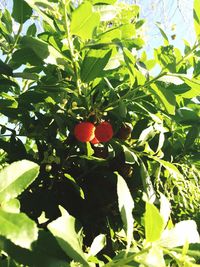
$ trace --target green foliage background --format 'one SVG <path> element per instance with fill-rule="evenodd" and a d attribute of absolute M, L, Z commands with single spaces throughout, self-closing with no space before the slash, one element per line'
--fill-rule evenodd
<path fill-rule="evenodd" d="M 0 112 L 2 116 L 0 146 L 0 154 L 1 168 L 10 165 L 0 173 L 0 223 L 2 262 L 6 266 L 81 266 L 150 266 L 149 258 L 156 256 L 155 266 L 184 266 L 180 264 L 192 264 L 187 266 L 195 266 L 194 259 L 199 260 L 198 245 L 191 247 L 186 242 L 164 243 L 162 233 L 167 229 L 175 231 L 173 225 L 177 224 L 177 230 L 186 225 L 195 238 L 186 240 L 190 243 L 198 243 L 198 235 L 192 220 L 196 221 L 199 230 L 199 206 L 200 200 L 199 177 L 199 133 L 200 123 L 199 94 L 200 90 L 199 61 L 200 54 L 199 45 L 200 24 L 199 1 L 194 1 L 194 23 L 197 39 L 192 47 L 186 40 L 184 53 L 171 44 L 162 28 L 159 29 L 163 38 L 163 45 L 154 49 L 154 58 L 149 58 L 143 48 L 144 44 L 141 32 L 144 22 L 140 17 L 140 7 L 136 5 L 129 5 L 111 0 L 72 1 L 62 0 L 52 0 L 39 2 L 34 0 L 13 0 L 13 9 L 11 14 L 6 9 L 1 12 L 0 37 L 2 56 L 0 63 Z M 96 145 L 78 142 L 73 133 L 75 125 L 81 121 L 89 121 L 95 124 L 105 120 L 113 124 L 114 136 L 109 142 Z M 26 23 L 30 18 L 42 21 L 43 29 L 39 31 L 34 23 L 24 30 Z M 152 70 L 158 65 L 161 70 L 156 77 L 152 75 Z M 183 245 L 176 255 L 169 249 Z M 19 23 L 18 33 L 13 32 L 14 21 Z M 4 221 L 13 226 L 5 226 Z"/>

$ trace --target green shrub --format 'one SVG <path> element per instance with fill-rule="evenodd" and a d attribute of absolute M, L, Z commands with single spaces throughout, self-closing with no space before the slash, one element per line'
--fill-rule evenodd
<path fill-rule="evenodd" d="M 12 13 L 5 9 L 1 14 L 0 34 L 2 57 L 0 64 L 0 109 L 1 117 L 0 160 L 1 164 L 0 183 L 0 230 L 1 266 L 59 266 L 196 266 L 199 261 L 199 206 L 200 200 L 199 177 L 199 91 L 200 87 L 199 64 L 199 54 L 200 14 L 198 10 L 198 0 L 194 1 L 194 23 L 197 39 L 192 47 L 185 41 L 185 51 L 182 52 L 171 44 L 161 28 L 164 44 L 156 49 L 154 59 L 149 59 L 145 50 L 141 30 L 144 22 L 139 16 L 140 6 L 118 3 L 114 0 L 69 1 L 65 0 L 38 1 L 32 0 L 13 0 Z M 19 22 L 19 29 L 17 33 L 12 32 L 14 22 Z M 154 76 L 156 64 L 161 71 Z"/>

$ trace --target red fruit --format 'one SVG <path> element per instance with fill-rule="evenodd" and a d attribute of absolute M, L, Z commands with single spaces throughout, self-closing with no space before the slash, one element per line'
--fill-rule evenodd
<path fill-rule="evenodd" d="M 99 141 L 100 142 L 106 142 L 110 140 L 113 136 L 113 130 L 112 125 L 108 122 L 103 122 L 99 124 L 96 128 L 95 132 L 95 136 Z"/>
<path fill-rule="evenodd" d="M 95 137 L 90 141 L 92 145 L 93 144 L 94 146 L 94 144 L 98 144 L 99 142 L 99 140 Z"/>
<path fill-rule="evenodd" d="M 95 127 L 92 123 L 88 122 L 81 122 L 75 126 L 74 130 L 74 134 L 77 140 L 81 142 L 88 142 L 92 140 L 93 138 L 94 140 L 95 134 L 94 136 Z"/>

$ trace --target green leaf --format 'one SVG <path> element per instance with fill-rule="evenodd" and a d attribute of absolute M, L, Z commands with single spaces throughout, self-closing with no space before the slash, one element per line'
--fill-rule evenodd
<path fill-rule="evenodd" d="M 190 88 L 191 89 L 186 92 L 181 94 L 182 97 L 187 98 L 192 98 L 200 95 L 200 81 L 194 78 L 192 79 L 186 78 L 188 77 L 183 77 L 179 76 Z"/>
<path fill-rule="evenodd" d="M 0 209 L 0 235 L 5 237 L 10 240 L 15 244 L 20 246 L 21 247 L 29 249 L 31 248 L 31 244 L 36 240 L 37 240 L 38 234 L 38 230 L 35 222 L 28 218 L 26 214 L 22 213 L 17 214 L 13 213 L 9 213 L 4 211 Z"/>
<path fill-rule="evenodd" d="M 179 178 L 183 178 L 182 174 L 180 172 L 176 166 L 172 163 L 164 160 L 162 160 L 156 157 L 152 157 L 152 158 L 160 163 L 173 177 L 173 178 L 177 179 Z"/>
<path fill-rule="evenodd" d="M 199 4 L 200 4 L 199 0 L 194 0 L 193 9 L 193 10 L 194 26 L 197 38 L 198 40 L 200 33 L 200 13 Z"/>
<path fill-rule="evenodd" d="M 171 206 L 169 201 L 165 195 L 161 194 L 160 195 L 160 214 L 163 218 L 165 227 L 167 224 L 170 216 L 171 210 Z"/>
<path fill-rule="evenodd" d="M 176 224 L 174 228 L 170 229 L 166 229 L 163 233 L 161 238 L 158 242 L 159 245 L 164 247 L 171 248 L 182 246 L 184 246 L 186 242 L 191 243 L 200 243 L 200 238 L 199 234 L 197 230 L 197 226 L 195 221 L 191 220 L 184 220 L 186 221 L 182 221 Z"/>
<path fill-rule="evenodd" d="M 144 191 L 146 194 L 147 200 L 150 202 L 154 202 L 156 197 L 152 182 L 149 174 L 144 163 L 142 161 L 141 164 L 140 171 L 143 185 Z"/>
<path fill-rule="evenodd" d="M 197 111 L 194 111 L 193 109 L 185 107 L 179 109 L 178 110 L 175 117 L 176 122 L 186 124 L 192 125 L 195 124 L 193 125 L 199 124 L 200 119 L 200 115 L 199 117 Z"/>
<path fill-rule="evenodd" d="M 16 100 L 14 99 L 0 99 L 0 108 L 1 110 L 5 108 L 17 108 L 18 106 L 18 104 Z"/>
<path fill-rule="evenodd" d="M 156 23 L 157 27 L 159 28 L 160 32 L 164 39 L 164 44 L 165 46 L 169 45 L 169 41 L 167 36 L 163 30 L 160 23 Z"/>
<path fill-rule="evenodd" d="M 191 147 L 194 143 L 197 138 L 199 137 L 200 133 L 200 128 L 196 126 L 194 126 L 190 128 L 186 136 L 185 142 L 184 144 L 184 148 L 187 149 Z"/>
<path fill-rule="evenodd" d="M 86 258 L 82 250 L 82 245 L 80 241 L 80 239 L 75 229 L 75 218 L 70 215 L 64 208 L 60 207 L 61 212 L 62 216 L 57 219 L 49 224 L 48 223 L 48 228 L 50 231 L 55 237 L 58 243 L 65 253 L 71 258 L 76 261 L 81 263 L 85 266 L 90 266 L 87 262 Z"/>
<path fill-rule="evenodd" d="M 136 59 L 134 55 L 125 47 L 124 46 L 123 51 L 124 59 L 127 66 L 131 74 L 134 76 L 134 69 L 136 61 Z"/>
<path fill-rule="evenodd" d="M 126 145 L 122 145 L 123 151 L 124 151 L 125 163 L 128 164 L 135 164 L 133 163 L 138 162 L 138 160 L 136 154 L 125 146 Z"/>
<path fill-rule="evenodd" d="M 166 265 L 165 263 L 163 249 L 157 246 L 152 246 L 147 253 L 141 253 L 141 255 L 137 256 L 136 257 L 137 262 L 140 262 L 141 264 L 140 266 L 157 267 L 166 267 Z"/>
<path fill-rule="evenodd" d="M 77 191 L 82 199 L 85 199 L 84 193 L 81 187 L 77 184 L 75 180 L 70 174 L 66 173 L 63 175 L 69 180 L 71 184 Z"/>
<path fill-rule="evenodd" d="M 42 3 L 44 1 L 32 0 L 25 0 L 28 5 L 34 10 L 36 11 L 38 15 L 42 17 L 42 19 L 48 23 L 54 31 L 55 29 L 54 24 L 52 19 L 48 16 L 47 17 L 46 13 L 41 10 L 37 5 L 38 3 Z M 15 0 L 16 2 L 19 0 Z"/>
<path fill-rule="evenodd" d="M 101 234 L 96 237 L 95 238 L 92 243 L 88 254 L 88 257 L 93 256 L 94 256 L 100 252 L 102 250 L 106 244 L 106 236 L 103 234 Z"/>
<path fill-rule="evenodd" d="M 117 0 L 90 0 L 90 1 L 93 5 L 96 4 L 110 4 L 110 5 L 114 4 Z"/>
<path fill-rule="evenodd" d="M 15 89 L 19 89 L 19 85 L 15 82 L 9 79 L 4 78 L 0 78 L 0 91 L 3 92 L 2 95 L 3 96 L 5 97 L 5 92 L 12 91 L 15 87 Z M 8 100 L 9 99 L 10 99 L 14 101 L 15 101 L 14 97 L 9 96 Z M 7 93 L 6 95 L 8 95 Z"/>
<path fill-rule="evenodd" d="M 28 250 L 15 245 L 10 240 L 6 239 L 1 236 L 0 239 L 0 248 L 5 252 L 12 258 L 24 266 L 29 266 L 34 267 L 32 266 L 53 267 L 68 267 L 70 266 L 67 262 L 65 253 L 62 251 L 58 244 L 56 240 L 50 232 L 45 230 L 39 230 L 38 237 L 37 241 L 35 241 L 31 249 L 32 250 Z"/>
<path fill-rule="evenodd" d="M 118 201 L 119 209 L 124 226 L 125 232 L 126 232 L 127 248 L 126 246 L 127 251 L 128 251 L 131 245 L 131 243 L 133 239 L 133 235 L 134 219 L 132 215 L 132 211 L 134 207 L 134 203 L 130 192 L 128 187 L 124 179 L 117 173 L 116 172 L 117 178 L 117 187 Z"/>
<path fill-rule="evenodd" d="M 12 76 L 13 74 L 13 70 L 9 65 L 5 63 L 0 59 L 0 74 L 6 74 L 4 75 Z"/>
<path fill-rule="evenodd" d="M 100 21 L 100 17 L 99 13 L 95 12 L 92 11 L 92 5 L 88 2 L 86 2 L 82 4 L 72 13 L 71 28 L 71 33 L 80 37 L 84 40 L 91 39 L 94 29 L 98 26 Z"/>
<path fill-rule="evenodd" d="M 21 43 L 24 48 L 31 48 L 37 56 L 45 62 L 45 63 L 50 64 L 58 65 L 62 66 L 66 66 L 67 64 L 65 59 L 61 53 L 47 43 L 43 41 L 38 38 L 36 38 L 29 36 L 25 36 L 21 39 Z"/>
<path fill-rule="evenodd" d="M 80 76 L 81 74 L 81 80 L 84 82 L 89 82 L 95 79 L 95 78 L 104 76 L 104 74 L 103 70 L 110 58 L 112 53 L 112 50 L 90 50 L 86 55 L 84 59 L 81 67 L 81 71 Z"/>
<path fill-rule="evenodd" d="M 37 31 L 37 29 L 35 23 L 31 25 L 30 25 L 27 30 L 27 33 L 25 33 L 29 36 L 35 36 L 35 35 Z"/>
<path fill-rule="evenodd" d="M 158 210 L 153 204 L 146 202 L 146 209 L 144 217 L 145 221 L 145 233 L 146 241 L 149 242 L 154 242 L 160 239 L 160 238 L 165 226 L 164 221 Z"/>
<path fill-rule="evenodd" d="M 13 29 L 12 18 L 10 13 L 6 8 L 3 14 L 1 19 L 4 24 L 6 25 L 6 30 L 7 28 L 8 33 L 12 34 Z"/>
<path fill-rule="evenodd" d="M 100 16 L 100 20 L 103 21 L 108 21 L 114 19 L 118 12 L 116 7 L 112 5 L 97 5 L 93 7 L 93 8 L 95 12 L 99 12 Z"/>
<path fill-rule="evenodd" d="M 23 23 L 31 17 L 32 13 L 32 8 L 23 0 L 13 0 L 13 7 L 12 16 L 16 22 L 21 23 L 19 24 Z"/>
<path fill-rule="evenodd" d="M 26 160 L 22 160 L 22 161 L 15 162 L 11 164 L 0 172 L 0 203 L 4 201 L 8 201 L 16 197 L 24 191 L 36 178 L 39 172 L 39 166 L 35 163 Z"/>
<path fill-rule="evenodd" d="M 27 64 L 28 63 L 33 66 L 41 66 L 43 65 L 43 61 L 42 60 L 31 48 L 27 47 L 22 47 L 24 48 L 15 51 L 12 56 L 12 63 L 13 61 L 15 66 L 19 67 L 23 64 Z"/>
<path fill-rule="evenodd" d="M 6 202 L 2 202 L 1 204 L 1 208 L 5 211 L 12 213 L 19 213 L 20 211 L 20 203 L 18 199 L 12 199 Z"/>
<path fill-rule="evenodd" d="M 158 64 L 160 64 L 164 69 L 168 69 L 169 71 L 173 73 L 176 72 L 176 55 L 175 57 L 174 47 L 171 45 L 167 45 L 169 46 L 161 46 L 160 48 L 156 49 L 155 50 L 155 57 L 157 60 Z"/>
<path fill-rule="evenodd" d="M 172 115 L 173 115 L 175 114 L 175 110 L 176 100 L 175 96 L 171 91 L 166 89 L 159 84 L 158 83 L 156 84 L 152 84 L 151 87 L 153 93 L 157 96 L 164 107 L 166 111 L 167 112 Z"/>
<path fill-rule="evenodd" d="M 25 72 L 18 73 L 14 73 L 13 76 L 17 78 L 22 78 L 24 79 L 38 81 L 39 79 L 39 75 L 34 73 L 30 73 L 23 71 Z"/>

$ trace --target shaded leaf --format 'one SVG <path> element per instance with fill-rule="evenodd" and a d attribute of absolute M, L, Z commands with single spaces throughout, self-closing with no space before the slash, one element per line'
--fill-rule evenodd
<path fill-rule="evenodd" d="M 185 142 L 184 145 L 185 149 L 187 149 L 191 147 L 194 143 L 197 138 L 199 137 L 200 133 L 200 128 L 196 126 L 194 126 L 190 128 L 186 136 Z"/>
<path fill-rule="evenodd" d="M 61 53 L 47 43 L 43 41 L 38 38 L 29 36 L 24 36 L 23 38 L 22 36 L 21 42 L 22 46 L 26 48 L 31 48 L 38 57 L 48 64 L 53 64 L 62 66 L 66 66 L 67 65 L 66 61 Z"/>
<path fill-rule="evenodd" d="M 39 233 L 37 241 L 33 243 L 32 248 L 31 250 L 25 249 L 18 246 L 17 246 L 8 240 L 2 237 L 0 237 L 0 245 L 2 250 L 4 251 L 11 257 L 18 262 L 26 266 L 31 266 L 31 267 L 35 266 L 50 267 L 69 267 L 69 265 L 67 261 L 65 253 L 61 250 L 56 240 L 50 233 L 45 230 L 40 230 Z"/>
<path fill-rule="evenodd" d="M 9 65 L 5 63 L 0 59 L 0 74 L 6 74 L 4 75 L 12 76 L 13 74 L 13 70 Z"/>
<path fill-rule="evenodd" d="M 12 16 L 16 22 L 21 23 L 23 23 L 31 17 L 32 13 L 32 8 L 23 0 L 13 0 L 13 7 Z"/>

